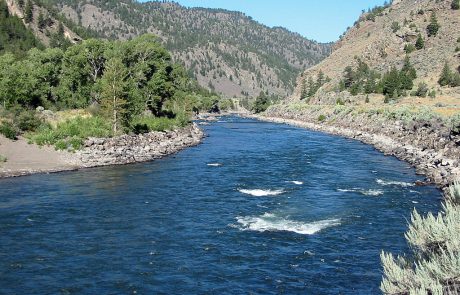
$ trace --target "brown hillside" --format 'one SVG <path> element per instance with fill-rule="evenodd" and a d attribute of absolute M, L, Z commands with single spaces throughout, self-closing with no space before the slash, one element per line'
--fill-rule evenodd
<path fill-rule="evenodd" d="M 398 0 L 377 14 L 374 22 L 368 13 L 362 15 L 359 21 L 343 35 L 340 41 L 335 44 L 335 49 L 330 56 L 317 65 L 307 70 L 298 78 L 296 90 L 290 100 L 300 100 L 302 84 L 311 76 L 315 80 L 320 70 L 331 79 L 310 99 L 310 103 L 330 104 L 335 102 L 339 98 L 346 102 L 356 103 L 365 99 L 365 95 L 352 96 L 346 91 L 340 92 L 338 85 L 343 76 L 344 69 L 348 66 L 356 66 L 357 57 L 382 74 L 386 72 L 393 66 L 401 68 L 406 55 L 404 48 L 409 44 L 415 45 L 419 32 L 425 41 L 425 49 L 416 50 L 408 55 L 417 72 L 417 78 L 414 82 L 414 88 L 421 82 L 427 83 L 430 89 L 435 90 L 439 97 L 452 98 L 460 98 L 460 88 L 440 87 L 437 82 L 446 60 L 453 70 L 459 69 L 460 63 L 460 10 L 451 10 L 451 0 Z M 435 11 L 440 27 L 437 36 L 428 37 L 427 30 L 431 15 Z M 377 95 L 371 95 L 371 102 L 373 97 L 384 100 Z M 393 23 L 397 23 L 400 28 L 396 30 Z"/>

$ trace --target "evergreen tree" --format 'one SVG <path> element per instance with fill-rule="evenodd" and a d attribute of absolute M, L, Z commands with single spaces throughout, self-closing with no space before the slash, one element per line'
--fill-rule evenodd
<path fill-rule="evenodd" d="M 28 0 L 25 7 L 24 19 L 26 23 L 29 23 L 33 21 L 33 5 L 31 1 L 32 0 Z"/>
<path fill-rule="evenodd" d="M 302 78 L 301 91 L 301 97 L 300 99 L 302 100 L 306 98 L 307 98 L 308 94 L 307 85 L 306 87 L 306 82 L 305 77 L 303 80 Z"/>
<path fill-rule="evenodd" d="M 410 90 L 414 87 L 413 82 L 417 77 L 415 68 L 411 65 L 410 60 L 408 56 L 406 56 L 403 67 L 401 70 L 400 75 L 400 80 L 401 88 L 403 89 Z"/>
<path fill-rule="evenodd" d="M 38 26 L 40 30 L 43 30 L 46 26 L 46 21 L 42 12 L 40 11 L 38 18 Z"/>
<path fill-rule="evenodd" d="M 440 27 L 440 26 L 437 19 L 435 12 L 433 12 L 430 18 L 430 23 L 427 27 L 427 32 L 429 37 L 434 36 L 436 36 Z"/>
<path fill-rule="evenodd" d="M 18 0 L 18 5 L 22 10 L 24 7 L 24 0 Z"/>
<path fill-rule="evenodd" d="M 451 4 L 451 8 L 454 10 L 459 10 L 460 8 L 460 0 L 453 0 Z"/>
<path fill-rule="evenodd" d="M 425 42 L 421 34 L 419 32 L 415 45 L 416 49 L 419 50 L 423 49 L 425 45 Z"/>
<path fill-rule="evenodd" d="M 444 66 L 440 77 L 438 81 L 439 85 L 444 86 L 450 85 L 452 78 L 452 72 L 447 61 L 446 61 Z"/>

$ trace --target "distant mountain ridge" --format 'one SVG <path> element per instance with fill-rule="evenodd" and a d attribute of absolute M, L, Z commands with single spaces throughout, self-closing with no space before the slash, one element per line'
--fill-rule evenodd
<path fill-rule="evenodd" d="M 190 73 L 203 86 L 229 96 L 255 96 L 264 91 L 281 96 L 290 95 L 295 86 L 295 80 L 299 73 L 323 60 L 331 51 L 331 44 L 323 44 L 306 39 L 300 35 L 279 27 L 271 28 L 260 24 L 240 12 L 234 12 L 221 9 L 193 8 L 186 8 L 174 2 L 158 1 L 139 3 L 133 0 L 113 0 L 109 1 L 93 0 L 40 0 L 45 4 L 54 6 L 62 15 L 85 28 L 91 29 L 100 37 L 114 39 L 128 39 L 144 33 L 153 33 L 161 38 L 167 49 L 171 51 L 175 59 L 186 66 Z"/>

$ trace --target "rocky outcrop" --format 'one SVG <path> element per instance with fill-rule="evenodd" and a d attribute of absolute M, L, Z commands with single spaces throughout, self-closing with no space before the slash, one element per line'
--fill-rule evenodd
<path fill-rule="evenodd" d="M 367 114 L 355 115 L 350 114 L 327 119 L 322 123 L 318 121 L 318 112 L 314 110 L 308 112 L 294 111 L 281 107 L 274 107 L 262 116 L 256 116 L 261 119 L 279 123 L 284 123 L 355 139 L 371 145 L 387 155 L 392 155 L 413 165 L 418 173 L 427 177 L 427 182 L 432 182 L 440 187 L 445 188 L 460 178 L 460 136 L 453 133 L 448 126 L 436 121 L 424 122 L 404 122 L 396 120 L 392 121 L 383 118 L 376 114 L 371 116 Z"/>
<path fill-rule="evenodd" d="M 195 124 L 178 130 L 165 132 L 153 132 L 145 134 L 135 135 L 124 135 L 112 138 L 100 139 L 102 138 L 91 138 L 86 141 L 83 149 L 77 152 L 77 156 L 81 162 L 80 166 L 85 168 L 92 167 L 114 165 L 122 165 L 132 163 L 149 161 L 173 154 L 187 147 L 198 145 L 204 136 L 202 130 Z"/>

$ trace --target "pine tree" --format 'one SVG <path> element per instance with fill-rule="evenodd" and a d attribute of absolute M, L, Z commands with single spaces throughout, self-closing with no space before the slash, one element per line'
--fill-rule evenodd
<path fill-rule="evenodd" d="M 430 23 L 427 27 L 427 32 L 429 37 L 434 36 L 436 36 L 440 27 L 440 26 L 437 19 L 435 12 L 433 12 L 430 19 Z"/>
<path fill-rule="evenodd" d="M 18 5 L 22 10 L 24 7 L 24 0 L 18 0 Z"/>
<path fill-rule="evenodd" d="M 105 72 L 101 79 L 101 105 L 107 117 L 111 119 L 112 130 L 113 134 L 117 134 L 120 129 L 121 122 L 126 111 L 125 107 L 126 103 L 125 99 L 127 82 L 126 83 L 127 70 L 120 58 L 112 58 L 107 63 Z"/>
<path fill-rule="evenodd" d="M 24 19 L 26 23 L 29 23 L 33 21 L 33 5 L 31 1 L 32 0 L 28 0 L 26 5 L 25 8 Z"/>
<path fill-rule="evenodd" d="M 423 49 L 425 45 L 425 42 L 421 34 L 419 32 L 415 45 L 416 49 L 419 50 Z"/>
<path fill-rule="evenodd" d="M 448 63 L 446 61 L 440 77 L 438 81 L 439 85 L 444 86 L 450 85 L 451 83 L 452 77 L 452 73 Z"/>
<path fill-rule="evenodd" d="M 40 11 L 38 18 L 38 26 L 40 30 L 43 30 L 46 26 L 46 21 L 42 12 Z"/>
<path fill-rule="evenodd" d="M 454 10 L 459 10 L 460 8 L 460 0 L 453 0 L 451 4 L 451 8 Z"/>
<path fill-rule="evenodd" d="M 307 98 L 308 94 L 308 92 L 306 84 L 306 80 L 304 79 L 302 79 L 301 90 L 301 97 L 300 99 L 302 100 L 306 98 Z"/>

